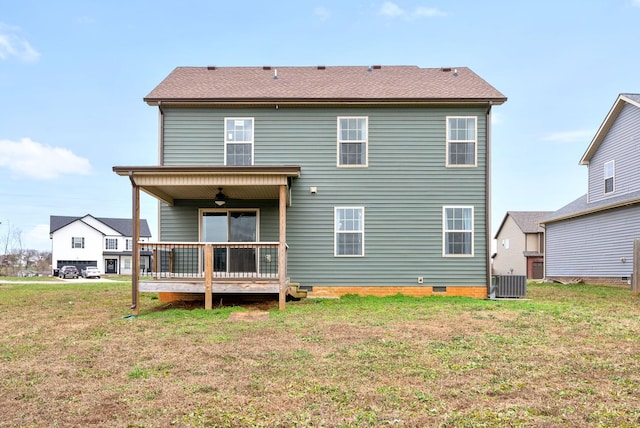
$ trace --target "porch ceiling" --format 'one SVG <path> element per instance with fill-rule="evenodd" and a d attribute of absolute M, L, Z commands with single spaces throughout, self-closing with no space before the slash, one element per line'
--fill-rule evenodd
<path fill-rule="evenodd" d="M 223 193 L 230 199 L 279 199 L 279 185 L 289 185 L 289 179 L 300 176 L 300 166 L 222 166 L 214 167 L 192 166 L 156 166 L 152 167 L 144 166 L 116 166 L 112 168 L 119 176 L 128 176 L 133 183 L 146 193 L 171 205 L 178 199 L 213 199 L 218 191 L 219 186 L 223 188 Z"/>

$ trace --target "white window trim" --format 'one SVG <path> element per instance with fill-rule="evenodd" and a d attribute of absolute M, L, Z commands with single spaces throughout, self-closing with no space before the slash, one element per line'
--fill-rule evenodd
<path fill-rule="evenodd" d="M 84 237 L 79 237 L 73 236 L 72 239 L 72 249 L 84 249 L 85 245 L 84 246 L 85 242 Z M 76 239 L 78 240 L 79 246 L 76 246 Z"/>
<path fill-rule="evenodd" d="M 105 250 L 113 251 L 117 251 L 118 249 L 118 239 L 116 238 L 110 237 L 106 237 L 105 240 L 105 244 L 104 246 Z M 115 248 L 109 248 L 108 242 L 114 242 L 115 244 Z"/>
<path fill-rule="evenodd" d="M 368 154 L 369 144 L 368 139 L 369 135 L 368 122 L 368 116 L 338 116 L 336 124 L 337 134 L 336 159 L 336 163 L 337 167 L 342 168 L 364 168 L 368 167 Z M 364 119 L 366 126 L 365 125 L 366 132 L 365 130 L 366 135 L 364 140 L 341 140 L 340 136 L 341 132 L 340 123 L 341 119 Z M 342 143 L 365 143 L 365 158 L 363 164 L 341 164 L 340 159 L 340 147 Z"/>
<path fill-rule="evenodd" d="M 365 257 L 365 210 L 364 206 L 335 206 L 334 209 L 334 233 L 333 231 L 334 239 L 334 257 L 345 257 L 349 258 L 356 257 Z M 338 242 L 337 237 L 338 233 L 345 233 L 345 231 L 338 231 L 337 225 L 338 227 L 337 214 L 338 210 L 343 210 L 346 209 L 357 209 L 361 210 L 362 214 L 362 230 L 358 232 L 362 234 L 362 253 L 360 254 L 346 255 L 337 253 Z M 348 233 L 352 233 L 355 231 L 348 231 Z"/>
<path fill-rule="evenodd" d="M 475 249 L 475 213 L 474 206 L 460 205 L 447 205 L 443 206 L 442 215 L 442 257 L 463 258 L 474 257 Z M 446 254 L 446 232 L 471 232 L 471 254 Z M 456 208 L 471 209 L 471 230 L 446 230 L 446 208 Z"/>
<path fill-rule="evenodd" d="M 255 131 L 255 117 L 225 117 L 224 120 L 224 166 L 228 165 L 227 162 L 227 148 L 228 144 L 251 144 L 251 165 L 254 165 Z M 240 141 L 242 142 L 234 141 L 228 141 L 228 135 L 227 122 L 230 120 L 251 120 L 251 134 L 252 138 L 251 141 Z"/>
<path fill-rule="evenodd" d="M 446 151 L 445 166 L 451 168 L 470 168 L 477 167 L 478 161 L 478 116 L 446 116 Z M 474 142 L 474 164 L 449 164 L 449 148 L 451 142 L 456 142 L 465 143 Z M 473 140 L 449 140 L 450 132 L 449 119 L 474 119 L 475 127 L 474 131 L 475 139 Z"/>
<path fill-rule="evenodd" d="M 605 163 L 604 162 L 603 171 L 603 177 L 604 175 L 603 184 L 604 188 L 603 189 L 603 194 L 608 195 L 615 193 L 615 187 L 616 189 L 615 180 L 615 162 L 616 161 L 612 160 Z M 609 192 L 606 191 L 606 180 L 609 178 L 613 179 L 612 180 L 612 190 Z M 607 176 L 607 168 L 608 164 L 612 166 L 612 172 L 611 176 Z"/>

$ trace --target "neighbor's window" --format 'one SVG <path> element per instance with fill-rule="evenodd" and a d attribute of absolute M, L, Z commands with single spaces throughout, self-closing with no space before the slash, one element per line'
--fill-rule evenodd
<path fill-rule="evenodd" d="M 126 239 L 125 244 L 125 250 L 128 251 L 132 250 L 132 239 Z"/>
<path fill-rule="evenodd" d="M 610 193 L 614 191 L 614 187 L 615 167 L 614 160 L 604 163 L 604 193 Z"/>
<path fill-rule="evenodd" d="M 474 232 L 473 228 L 474 218 L 474 212 L 473 207 L 459 206 L 445 206 L 443 209 L 443 256 L 473 256 L 473 238 Z"/>
<path fill-rule="evenodd" d="M 254 122 L 253 118 L 225 118 L 225 165 L 233 165 L 237 166 L 246 165 L 253 165 Z"/>
<path fill-rule="evenodd" d="M 84 248 L 84 237 L 72 237 L 72 248 Z"/>
<path fill-rule="evenodd" d="M 106 243 L 105 248 L 108 250 L 117 250 L 117 239 L 115 238 L 106 238 Z"/>
<path fill-rule="evenodd" d="M 364 256 L 364 207 L 336 207 L 334 221 L 334 256 Z"/>
<path fill-rule="evenodd" d="M 447 155 L 446 166 L 476 166 L 477 140 L 477 117 L 447 117 L 446 128 L 447 126 L 447 148 L 446 146 Z"/>
<path fill-rule="evenodd" d="M 126 269 L 131 269 L 132 265 L 132 260 L 130 258 L 127 258 L 123 259 L 123 268 Z"/>
<path fill-rule="evenodd" d="M 338 166 L 367 166 L 367 161 L 368 117 L 338 117 Z"/>

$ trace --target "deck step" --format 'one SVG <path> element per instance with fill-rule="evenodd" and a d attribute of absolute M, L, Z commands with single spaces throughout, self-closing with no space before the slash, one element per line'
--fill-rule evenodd
<path fill-rule="evenodd" d="M 307 296 L 307 290 L 301 289 L 299 283 L 289 283 L 288 286 L 287 290 L 287 294 L 293 297 L 294 298 L 299 299 L 306 298 Z"/>

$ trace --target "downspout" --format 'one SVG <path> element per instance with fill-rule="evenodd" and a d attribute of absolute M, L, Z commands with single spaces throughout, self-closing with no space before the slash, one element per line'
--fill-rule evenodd
<path fill-rule="evenodd" d="M 158 101 L 159 119 L 159 128 L 158 133 L 159 137 L 158 146 L 158 165 L 163 166 L 164 164 L 164 112 L 162 108 L 161 101 Z M 160 241 L 161 206 L 161 202 L 158 200 L 156 203 L 156 217 L 158 220 L 156 227 L 156 235 Z"/>
<path fill-rule="evenodd" d="M 486 196 L 485 201 L 485 219 L 486 249 L 486 281 L 487 297 L 490 297 L 491 293 L 491 282 L 492 277 L 491 272 L 491 252 L 492 244 L 491 229 L 491 174 L 491 137 L 490 130 L 492 101 L 489 101 L 486 113 L 485 128 L 486 147 L 485 164 L 485 192 Z"/>
<path fill-rule="evenodd" d="M 161 105 L 161 101 L 158 101 L 159 116 L 158 121 L 159 126 L 158 133 L 159 138 L 158 147 L 159 147 L 158 152 L 159 156 L 158 163 L 160 166 L 164 165 L 164 113 Z"/>

